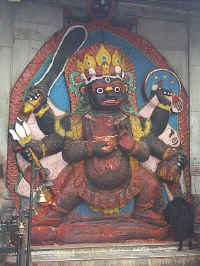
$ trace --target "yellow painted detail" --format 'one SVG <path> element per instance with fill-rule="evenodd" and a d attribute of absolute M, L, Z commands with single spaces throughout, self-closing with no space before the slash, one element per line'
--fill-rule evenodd
<path fill-rule="evenodd" d="M 41 146 L 42 153 L 42 157 L 45 157 L 46 155 L 46 148 L 44 143 L 42 143 Z"/>
<path fill-rule="evenodd" d="M 33 112 L 34 108 L 34 104 L 33 106 L 32 104 L 28 102 L 28 104 L 27 102 L 24 106 L 24 113 L 29 113 Z"/>
<path fill-rule="evenodd" d="M 169 105 L 159 104 L 158 103 L 158 107 L 160 107 L 162 109 L 166 110 L 170 112 L 171 111 L 171 107 Z"/>
<path fill-rule="evenodd" d="M 41 107 L 40 112 L 39 110 L 36 114 L 35 112 L 35 116 L 40 118 L 45 114 L 48 109 L 49 111 L 49 106 L 46 106 L 42 108 Z"/>
<path fill-rule="evenodd" d="M 82 125 L 81 121 L 76 120 L 72 120 L 71 123 L 71 130 L 66 131 L 62 126 L 59 119 L 58 118 L 55 122 L 55 131 L 60 135 L 64 137 L 65 136 L 69 137 L 73 139 L 80 139 L 82 136 Z"/>
<path fill-rule="evenodd" d="M 112 91 L 114 89 L 110 86 L 109 86 L 105 88 L 105 91 Z"/>
<path fill-rule="evenodd" d="M 29 149 L 30 153 L 31 151 L 32 157 L 37 167 L 41 167 L 40 161 L 39 160 L 37 156 L 30 147 Z"/>
<path fill-rule="evenodd" d="M 106 208 L 104 209 L 96 208 L 92 206 L 89 207 L 95 212 L 102 212 L 106 215 L 110 215 L 117 214 L 118 216 L 119 212 L 119 208 Z"/>
<path fill-rule="evenodd" d="M 27 136 L 23 138 L 18 139 L 20 140 L 18 141 L 21 146 L 25 146 L 27 143 L 31 142 L 32 139 L 31 136 Z"/>
<path fill-rule="evenodd" d="M 24 108 L 24 113 L 29 113 L 33 111 L 34 111 L 35 107 L 37 106 L 40 101 L 40 97 L 39 97 L 35 100 L 29 100 L 29 101 L 25 103 Z"/>
<path fill-rule="evenodd" d="M 136 141 L 138 141 L 142 138 L 141 137 L 148 135 L 151 129 L 151 122 L 148 118 L 145 122 L 145 127 L 143 131 L 140 120 L 137 116 L 130 116 L 130 120 L 132 132 L 133 136 Z"/>
<path fill-rule="evenodd" d="M 58 119 L 55 120 L 55 126 L 54 124 L 55 130 L 60 136 L 64 137 L 65 135 L 65 131 L 61 125 L 60 124 L 60 120 Z"/>
<path fill-rule="evenodd" d="M 79 120 L 72 120 L 71 123 L 71 130 L 66 132 L 66 136 L 71 137 L 73 139 L 80 139 L 82 136 L 82 122 Z"/>
<path fill-rule="evenodd" d="M 82 74 L 84 71 L 84 66 L 83 61 L 82 63 L 79 59 L 77 62 L 77 67 L 79 72 L 80 71 Z"/>
<path fill-rule="evenodd" d="M 117 50 L 116 49 L 112 57 L 112 64 L 115 66 L 121 66 L 121 58 Z"/>
<path fill-rule="evenodd" d="M 145 122 L 144 136 L 148 135 L 150 133 L 151 127 L 151 122 L 148 118 Z"/>
<path fill-rule="evenodd" d="M 109 67 L 111 63 L 111 56 L 109 52 L 105 48 L 103 44 L 100 47 L 99 51 L 97 52 L 96 59 L 98 65 L 102 67 L 103 73 L 105 75 L 109 74 Z"/>
<path fill-rule="evenodd" d="M 89 71 L 89 75 L 96 75 L 96 66 L 98 66 L 98 75 L 113 75 L 113 68 L 111 68 L 111 66 L 115 68 L 116 67 L 120 67 L 123 72 L 125 72 L 126 65 L 125 58 L 118 50 L 114 50 L 114 52 L 113 53 L 106 48 L 106 44 L 100 44 L 100 46 L 97 51 L 94 50 L 92 55 L 88 53 L 85 54 L 83 61 L 82 62 L 79 58 L 77 61 L 77 68 L 80 73 L 84 73 L 86 77 L 88 74 L 88 70 L 94 70 L 90 73 Z"/>
<path fill-rule="evenodd" d="M 139 141 L 142 136 L 143 138 L 144 134 L 144 133 L 141 126 L 141 123 L 138 117 L 136 116 L 130 116 L 131 127 L 133 136 L 135 140 Z"/>
<path fill-rule="evenodd" d="M 86 54 L 84 58 L 83 67 L 84 65 L 84 70 L 92 68 L 95 68 L 96 67 L 96 63 L 94 57 L 88 54 Z"/>

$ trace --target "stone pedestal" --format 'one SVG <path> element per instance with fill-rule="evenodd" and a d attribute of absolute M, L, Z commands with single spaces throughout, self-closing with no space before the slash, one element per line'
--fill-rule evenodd
<path fill-rule="evenodd" d="M 178 251 L 178 243 L 170 241 L 156 242 L 149 241 L 147 242 L 137 242 L 129 241 L 122 243 L 109 243 L 87 244 L 80 244 L 72 245 L 72 244 L 60 246 L 56 245 L 46 246 L 35 246 L 31 248 L 31 262 L 30 266 L 75 266 L 101 266 L 99 265 L 112 266 L 116 265 L 119 266 L 162 266 L 166 265 L 177 266 L 181 265 L 194 266 L 200 266 L 200 247 L 195 239 L 193 242 L 194 248 L 191 250 L 188 249 L 188 241 L 186 240 L 182 251 Z M 195 211 L 195 231 L 200 241 L 200 195 L 193 195 L 192 199 Z M 16 254 L 10 254 L 4 258 L 5 263 L 0 265 L 7 266 L 12 266 L 16 265 Z"/>
<path fill-rule="evenodd" d="M 126 243 L 122 244 L 116 243 L 103 244 L 73 245 L 58 246 L 34 247 L 32 249 L 32 266 L 53 266 L 51 265 L 60 266 L 101 266 L 99 265 L 112 266 L 116 265 L 119 266 L 158 266 L 163 265 L 180 266 L 178 265 L 196 266 L 200 266 L 200 249 L 196 247 L 192 250 L 188 250 L 186 242 L 182 251 L 177 251 L 178 244 L 174 242 L 150 243 L 140 243 Z M 11 265 L 15 265 L 16 259 L 14 255 L 8 255 L 6 266 Z"/>

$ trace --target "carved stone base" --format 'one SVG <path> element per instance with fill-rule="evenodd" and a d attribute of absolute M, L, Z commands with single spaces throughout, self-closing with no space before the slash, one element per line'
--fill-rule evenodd
<path fill-rule="evenodd" d="M 113 265 L 124 266 L 148 266 L 152 265 L 155 266 L 166 265 L 177 266 L 181 265 L 194 266 L 200 266 L 200 250 L 197 246 L 192 250 L 188 250 L 187 244 L 186 242 L 182 251 L 177 251 L 178 244 L 174 242 L 150 243 L 140 243 L 135 243 L 113 244 L 98 244 L 58 246 L 33 247 L 32 252 L 32 266 L 49 266 L 53 265 L 58 266 L 98 266 L 102 265 L 109 266 Z M 11 265 L 15 265 L 16 259 L 14 255 L 8 255 L 6 266 Z"/>
<path fill-rule="evenodd" d="M 184 246 L 182 251 L 177 251 L 179 243 L 170 241 L 160 242 L 135 242 L 117 243 L 95 244 L 87 244 L 67 245 L 59 246 L 55 245 L 49 246 L 38 246 L 32 247 L 31 258 L 32 262 L 32 266 L 76 266 L 120 266 L 166 266 L 164 265 L 179 266 L 183 265 L 192 266 L 200 266 L 200 247 L 194 239 L 194 249 L 189 250 L 187 241 L 184 242 Z M 192 197 L 195 210 L 195 232 L 198 236 L 200 241 L 200 195 L 194 195 Z M 6 262 L 0 265 L 7 266 L 16 265 L 16 256 L 13 254 L 6 256 Z"/>

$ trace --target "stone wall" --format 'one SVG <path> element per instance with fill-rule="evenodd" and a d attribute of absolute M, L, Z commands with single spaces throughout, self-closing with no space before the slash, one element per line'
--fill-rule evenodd
<path fill-rule="evenodd" d="M 200 92 L 199 88 L 200 80 L 200 55 L 199 51 L 200 47 L 200 31 L 198 26 L 200 22 L 200 18 L 191 18 L 190 25 L 190 52 L 189 56 L 190 60 L 189 59 L 190 77 L 190 135 L 190 141 L 191 147 L 190 158 L 191 162 L 190 164 L 191 168 L 192 184 L 192 191 L 193 197 L 196 213 L 196 231 L 200 232 L 200 140 L 199 136 L 200 128 Z"/>
<path fill-rule="evenodd" d="M 192 185 L 192 194 L 200 194 L 200 140 L 199 136 L 200 128 L 200 103 L 199 105 L 200 99 L 200 92 L 199 88 L 200 84 L 200 55 L 199 51 L 200 47 L 200 31 L 198 26 L 200 22 L 200 18 L 193 18 L 190 22 L 190 59 L 189 63 L 190 69 L 190 117 L 191 121 L 190 126 L 190 131 L 191 153 L 191 161 Z"/>
<path fill-rule="evenodd" d="M 199 88 L 200 80 L 200 55 L 199 51 L 200 45 L 200 36 L 199 32 L 200 16 L 190 17 L 186 14 L 154 9 L 131 6 L 131 3 L 121 3 L 118 8 L 116 18 L 127 21 L 133 17 L 137 17 L 137 32 L 154 45 L 167 60 L 172 68 L 178 75 L 181 79 L 184 86 L 190 96 L 190 132 L 191 160 L 192 192 L 195 196 L 195 202 L 200 194 L 200 140 L 199 136 L 200 128 L 200 107 L 199 103 L 200 99 L 200 92 Z M 7 156 L 7 144 L 9 96 L 11 89 L 19 76 L 41 46 L 52 34 L 63 26 L 63 8 L 59 7 L 36 3 L 33 1 L 22 1 L 19 3 L 13 3 L 6 0 L 0 0 L 0 65 L 1 80 L 0 85 L 0 124 L 1 128 L 0 141 L 0 151 L 1 161 L 5 161 Z M 81 12 L 78 8 L 76 12 Z"/>
<path fill-rule="evenodd" d="M 30 2 L 24 3 L 10 3 L 6 0 L 2 0 L 0 3 L 0 36 L 1 34 L 0 43 L 0 71 L 1 75 L 0 92 L 0 123 L 1 127 L 0 144 L 0 156 L 1 161 L 5 161 L 7 157 L 8 108 L 9 108 L 9 97 L 10 91 L 17 79 L 23 71 L 26 66 L 31 60 L 35 54 L 45 41 L 52 36 L 52 34 L 62 27 L 62 9 L 39 4 L 35 5 Z"/>

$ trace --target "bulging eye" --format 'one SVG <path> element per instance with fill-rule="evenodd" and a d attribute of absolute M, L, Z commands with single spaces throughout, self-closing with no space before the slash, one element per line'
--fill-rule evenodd
<path fill-rule="evenodd" d="M 114 89 L 115 92 L 117 93 L 121 91 L 121 88 L 118 86 L 117 85 Z"/>
<path fill-rule="evenodd" d="M 100 87 L 96 89 L 96 93 L 100 94 L 104 93 L 104 89 Z"/>

